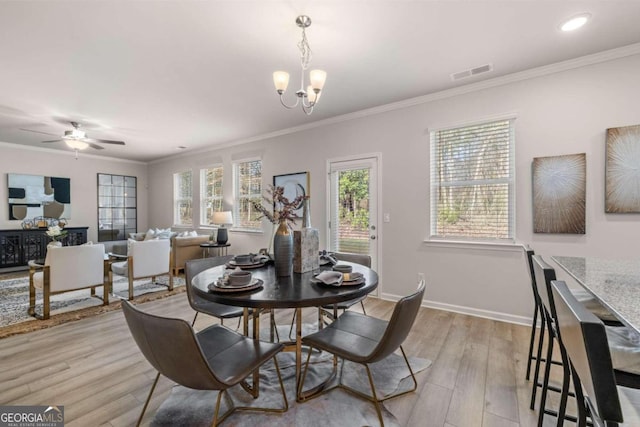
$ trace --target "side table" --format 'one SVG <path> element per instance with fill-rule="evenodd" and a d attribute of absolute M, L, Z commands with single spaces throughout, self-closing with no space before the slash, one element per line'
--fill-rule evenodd
<path fill-rule="evenodd" d="M 227 249 L 230 245 L 229 243 L 221 244 L 214 242 L 207 242 L 199 244 L 202 249 L 202 257 L 204 258 L 212 256 L 210 251 L 215 248 L 215 256 L 223 256 L 227 255 L 228 249 Z"/>

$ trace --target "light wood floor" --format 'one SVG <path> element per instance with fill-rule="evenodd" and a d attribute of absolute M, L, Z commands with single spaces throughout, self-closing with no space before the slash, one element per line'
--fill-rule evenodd
<path fill-rule="evenodd" d="M 0 405 L 64 405 L 66 426 L 129 426 L 135 423 L 156 372 L 141 355 L 130 334 L 120 310 L 109 313 L 47 329 L 0 340 Z M 537 414 L 529 409 L 530 383 L 524 380 L 530 328 L 431 309 L 422 308 L 404 346 L 407 354 L 430 359 L 434 365 L 418 375 L 419 384 L 417 392 L 386 403 L 403 425 L 461 427 L 484 426 L 534 426 Z M 158 314 L 192 320 L 193 313 L 184 294 L 143 304 L 143 309 Z M 147 424 L 162 401 L 166 398 L 173 383 L 163 377 L 159 383 L 145 418 Z M 366 302 L 367 314 L 388 319 L 394 303 L 370 298 Z M 213 318 L 200 315 L 195 328 L 200 329 L 214 322 Z M 288 310 L 280 310 L 277 316 L 279 323 L 289 322 L 292 316 Z M 315 315 L 315 310 L 308 309 L 305 314 L 311 321 Z M 547 424 L 551 425 L 555 420 L 549 419 Z M 226 323 L 235 327 L 235 321 Z"/>

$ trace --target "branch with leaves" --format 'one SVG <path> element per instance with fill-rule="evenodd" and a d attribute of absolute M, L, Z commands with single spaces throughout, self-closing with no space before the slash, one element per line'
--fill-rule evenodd
<path fill-rule="evenodd" d="M 309 199 L 309 196 L 298 196 L 294 199 L 290 201 L 284 194 L 284 187 L 269 185 L 269 189 L 265 190 L 266 194 L 262 196 L 262 202 L 253 202 L 254 208 L 262 214 L 259 218 L 267 218 L 272 224 L 276 224 L 284 220 L 293 225 L 294 220 L 299 217 L 295 212 L 303 201 Z M 269 207 L 265 207 L 265 202 Z"/>

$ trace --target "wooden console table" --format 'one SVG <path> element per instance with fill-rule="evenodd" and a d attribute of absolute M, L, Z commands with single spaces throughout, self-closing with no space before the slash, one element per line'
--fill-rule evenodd
<path fill-rule="evenodd" d="M 46 234 L 47 228 L 39 228 L 35 229 L 0 230 L 0 268 L 27 266 L 29 260 L 44 259 L 46 255 L 47 245 L 51 240 Z M 64 229 L 68 234 L 61 240 L 64 246 L 70 246 L 83 244 L 87 242 L 87 231 L 88 227 L 65 227 Z"/>

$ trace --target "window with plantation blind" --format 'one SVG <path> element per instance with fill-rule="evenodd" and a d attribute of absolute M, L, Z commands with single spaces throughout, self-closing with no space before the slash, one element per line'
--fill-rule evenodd
<path fill-rule="evenodd" d="M 223 165 L 218 165 L 200 170 L 200 219 L 201 225 L 209 225 L 213 224 L 213 212 L 222 211 L 223 203 Z"/>
<path fill-rule="evenodd" d="M 253 203 L 256 202 L 260 203 L 262 199 L 262 174 L 261 169 L 262 163 L 260 159 L 234 163 L 234 210 L 233 214 L 234 224 L 234 228 L 249 230 L 262 231 L 262 226 L 260 218 L 260 213 L 254 209 Z"/>
<path fill-rule="evenodd" d="M 468 240 L 514 240 L 514 119 L 504 119 L 459 127 L 431 131 L 431 237 L 437 239 Z"/>
<path fill-rule="evenodd" d="M 193 225 L 192 198 L 192 170 L 174 173 L 174 225 Z"/>

